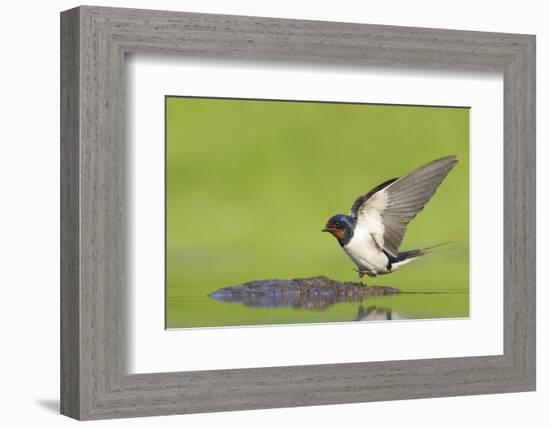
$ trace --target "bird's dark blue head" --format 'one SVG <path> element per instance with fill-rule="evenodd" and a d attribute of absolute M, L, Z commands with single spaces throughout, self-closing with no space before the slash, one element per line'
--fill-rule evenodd
<path fill-rule="evenodd" d="M 331 217 L 327 222 L 324 229 L 321 231 L 325 232 L 329 232 L 336 237 L 342 247 L 349 242 L 353 236 L 353 234 L 356 222 L 356 219 L 350 216 L 342 214 L 338 214 Z"/>

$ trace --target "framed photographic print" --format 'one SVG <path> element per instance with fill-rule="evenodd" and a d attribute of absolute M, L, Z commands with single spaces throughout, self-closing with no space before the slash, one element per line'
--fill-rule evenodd
<path fill-rule="evenodd" d="M 61 77 L 62 162 L 61 413 L 79 419 L 130 417 L 535 390 L 535 37 L 528 35 L 442 30 L 83 6 L 61 13 Z"/>
<path fill-rule="evenodd" d="M 469 237 L 468 108 L 458 108 L 270 100 L 194 98 L 166 96 L 166 327 L 177 328 L 365 320 L 446 317 L 469 317 L 469 284 L 468 245 Z M 432 160 L 388 187 L 395 207 L 387 206 L 381 215 L 376 204 L 384 192 L 360 201 L 350 215 L 329 215 L 329 206 L 350 208 L 356 195 L 368 193 L 364 177 L 376 176 L 385 182 L 384 174 L 397 169 L 399 164 L 412 165 Z M 423 227 L 410 227 L 407 238 L 416 230 L 419 240 L 433 234 L 432 241 L 421 248 L 406 250 L 391 248 L 391 211 L 398 221 L 395 239 L 404 241 L 406 225 L 421 209 L 455 165 L 446 194 L 436 197 L 445 212 L 425 209 Z M 356 275 L 332 241 L 321 235 L 321 228 L 335 236 L 336 241 L 355 263 Z M 388 275 L 430 253 L 432 263 L 404 269 L 403 274 Z M 453 241 L 453 252 L 445 252 L 446 243 L 440 239 Z M 347 279 L 347 285 L 334 281 L 334 277 Z"/>

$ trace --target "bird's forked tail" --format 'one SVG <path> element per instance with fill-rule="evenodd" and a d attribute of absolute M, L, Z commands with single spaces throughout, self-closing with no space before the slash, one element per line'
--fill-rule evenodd
<path fill-rule="evenodd" d="M 428 247 L 420 249 L 416 249 L 400 252 L 396 258 L 387 253 L 385 254 L 388 256 L 392 269 L 399 267 L 412 261 L 412 260 L 433 252 L 433 250 L 442 246 L 452 243 L 453 242 L 448 241 Z"/>

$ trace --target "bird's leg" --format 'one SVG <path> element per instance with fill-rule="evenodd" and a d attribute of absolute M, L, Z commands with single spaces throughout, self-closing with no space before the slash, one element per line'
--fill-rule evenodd
<path fill-rule="evenodd" d="M 370 277 L 374 277 L 376 275 L 372 273 L 372 272 L 368 270 L 354 269 L 358 274 L 360 279 L 361 279 L 366 275 Z M 369 286 L 365 283 L 362 283 L 366 286 Z"/>
<path fill-rule="evenodd" d="M 353 270 L 358 273 L 359 278 L 363 278 L 366 273 L 367 275 L 367 271 L 365 270 L 361 270 L 357 268 L 353 269 Z"/>
<path fill-rule="evenodd" d="M 376 271 L 365 269 L 364 270 L 359 268 L 353 270 L 358 273 L 360 279 L 361 279 L 366 275 L 369 277 L 376 277 L 378 273 Z M 361 283 L 365 286 L 368 286 L 368 284 L 366 283 Z"/>

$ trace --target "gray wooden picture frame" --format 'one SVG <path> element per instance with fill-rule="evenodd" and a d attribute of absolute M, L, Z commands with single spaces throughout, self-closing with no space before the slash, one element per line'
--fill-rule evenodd
<path fill-rule="evenodd" d="M 535 36 L 525 35 L 219 15 L 81 6 L 61 13 L 61 413 L 81 420 L 221 411 L 526 391 L 535 390 Z M 126 212 L 125 97 L 124 68 L 125 54 L 138 52 L 186 55 L 194 57 L 235 58 L 329 64 L 410 66 L 455 70 L 490 70 L 504 73 L 504 318 L 503 355 L 398 361 L 127 375 L 126 367 Z"/>

